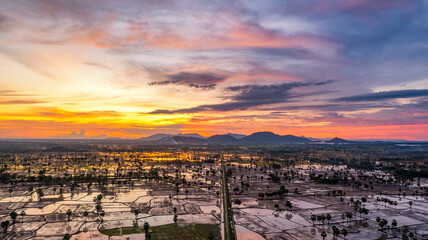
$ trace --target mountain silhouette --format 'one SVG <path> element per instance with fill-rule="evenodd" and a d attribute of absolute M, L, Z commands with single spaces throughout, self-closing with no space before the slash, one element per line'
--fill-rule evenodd
<path fill-rule="evenodd" d="M 239 140 L 239 142 L 244 143 L 309 143 L 310 141 L 308 139 L 291 135 L 286 135 L 282 136 L 271 132 L 257 132 L 250 135 Z"/>

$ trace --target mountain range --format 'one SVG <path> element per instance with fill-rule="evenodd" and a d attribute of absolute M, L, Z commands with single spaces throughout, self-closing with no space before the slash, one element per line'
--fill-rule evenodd
<path fill-rule="evenodd" d="M 247 136 L 239 134 L 235 134 L 231 133 L 220 135 L 215 135 L 208 137 L 204 137 L 196 133 L 186 134 L 170 135 L 172 134 L 155 134 L 148 137 L 140 138 L 141 141 L 153 143 L 168 144 L 234 144 L 232 143 L 239 144 L 300 144 L 309 143 L 312 141 L 303 137 L 299 137 L 291 135 L 280 135 L 270 132 L 257 132 Z"/>

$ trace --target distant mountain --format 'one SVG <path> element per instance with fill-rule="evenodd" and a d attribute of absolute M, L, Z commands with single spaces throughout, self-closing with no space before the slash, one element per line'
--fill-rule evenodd
<path fill-rule="evenodd" d="M 410 142 L 414 142 L 409 140 L 403 139 L 351 139 L 348 141 L 361 142 L 392 142 L 397 143 Z M 420 141 L 423 142 L 425 141 Z"/>
<path fill-rule="evenodd" d="M 156 143 L 161 144 L 178 144 L 174 138 L 174 136 L 169 136 L 171 137 L 166 137 L 156 141 Z"/>
<path fill-rule="evenodd" d="M 225 144 L 228 143 L 235 143 L 239 140 L 234 137 L 228 134 L 224 135 L 214 135 L 210 137 L 206 140 L 208 144 L 209 143 Z"/>
<path fill-rule="evenodd" d="M 148 137 L 144 137 L 140 138 L 141 140 L 150 141 L 156 141 L 160 140 L 164 138 L 174 136 L 170 134 L 157 133 L 159 134 L 155 134 Z"/>
<path fill-rule="evenodd" d="M 181 133 L 175 136 L 186 137 L 193 137 L 202 139 L 206 139 L 207 138 L 200 135 L 197 133 L 184 133 L 186 134 Z"/>
<path fill-rule="evenodd" d="M 195 137 L 174 136 L 170 136 L 161 139 L 157 141 L 153 141 L 156 143 L 163 144 L 204 144 L 206 141 L 207 140 Z"/>
<path fill-rule="evenodd" d="M 236 139 L 240 139 L 245 137 L 248 135 L 239 134 L 229 133 L 225 134 L 233 137 Z"/>
<path fill-rule="evenodd" d="M 162 133 L 158 133 L 147 137 L 143 137 L 139 139 L 144 141 L 151 142 L 155 142 L 159 141 L 161 142 L 170 141 L 174 141 L 177 139 L 170 139 L 168 140 L 164 138 L 181 137 L 189 137 L 201 139 L 205 139 L 206 138 L 196 133 L 183 134 L 181 133 L 177 135 L 167 134 Z M 179 142 L 183 140 L 179 138 Z M 163 141 L 160 141 L 161 140 Z"/>
<path fill-rule="evenodd" d="M 258 132 L 250 135 L 239 140 L 240 143 L 307 143 L 311 141 L 307 139 L 291 135 L 287 135 L 283 136 L 269 132 Z"/>
<path fill-rule="evenodd" d="M 186 136 L 173 136 L 175 137 L 171 137 L 175 140 L 175 142 L 183 144 L 202 144 L 206 142 L 206 140 L 198 137 Z"/>
<path fill-rule="evenodd" d="M 330 140 L 330 138 L 315 138 L 302 136 L 300 137 L 305 138 L 313 142 L 324 142 Z"/>
<path fill-rule="evenodd" d="M 330 140 L 324 142 L 326 143 L 341 144 L 354 143 L 354 142 L 346 140 L 336 137 Z"/>
<path fill-rule="evenodd" d="M 163 138 L 157 141 L 157 143 L 170 144 L 224 144 L 233 143 L 237 142 L 237 139 L 233 138 L 232 136 L 226 135 L 215 135 L 210 137 L 206 139 L 199 138 L 199 137 L 186 136 L 180 135 L 182 136 L 172 136 Z"/>

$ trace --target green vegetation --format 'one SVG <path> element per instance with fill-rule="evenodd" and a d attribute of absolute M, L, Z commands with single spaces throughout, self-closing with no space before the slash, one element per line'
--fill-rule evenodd
<path fill-rule="evenodd" d="M 202 240 L 209 239 L 210 234 L 212 234 L 215 240 L 220 240 L 221 238 L 220 228 L 218 225 L 200 224 L 167 224 L 169 225 L 155 226 L 156 227 L 150 226 L 150 232 L 152 240 L 166 240 L 187 239 Z M 122 230 L 122 235 L 136 234 L 140 233 L 144 235 L 145 231 L 144 227 L 123 227 Z M 116 236 L 121 234 L 121 228 L 115 228 L 111 229 L 99 230 L 102 234 L 110 236 Z"/>

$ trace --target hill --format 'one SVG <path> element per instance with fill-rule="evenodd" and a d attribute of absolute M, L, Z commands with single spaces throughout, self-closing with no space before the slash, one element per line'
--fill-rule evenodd
<path fill-rule="evenodd" d="M 225 144 L 226 143 L 235 143 L 239 140 L 234 137 L 230 135 L 226 134 L 227 135 L 214 135 L 210 137 L 207 139 L 207 143 Z"/>
<path fill-rule="evenodd" d="M 250 135 L 239 140 L 240 143 L 307 143 L 311 141 L 308 139 L 291 135 L 287 135 L 283 136 L 269 132 L 258 132 Z"/>
<path fill-rule="evenodd" d="M 345 144 L 354 143 L 354 142 L 346 140 L 336 137 L 328 141 L 325 141 L 325 143 L 341 144 Z"/>

